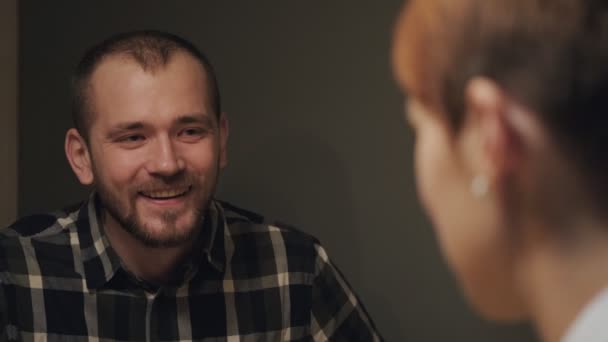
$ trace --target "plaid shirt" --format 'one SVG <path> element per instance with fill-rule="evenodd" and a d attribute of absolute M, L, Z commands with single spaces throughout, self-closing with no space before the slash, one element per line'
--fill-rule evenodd
<path fill-rule="evenodd" d="M 259 216 L 215 200 L 208 209 L 196 250 L 180 272 L 173 285 L 158 286 L 138 279 L 122 266 L 120 259 L 103 233 L 99 201 L 93 196 L 82 205 L 59 213 L 26 217 L 0 233 L 0 340 L 5 341 L 323 341 L 380 341 L 381 337 L 358 299 L 317 240 L 302 232 L 279 224 L 269 225 Z"/>

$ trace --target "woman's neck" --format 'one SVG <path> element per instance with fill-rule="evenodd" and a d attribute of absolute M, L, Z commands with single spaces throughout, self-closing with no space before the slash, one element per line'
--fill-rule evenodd
<path fill-rule="evenodd" d="M 574 231 L 571 226 L 567 231 L 572 232 L 570 237 L 559 239 L 537 239 L 526 248 L 521 259 L 518 280 L 526 301 L 531 317 L 544 341 L 551 342 L 559 342 L 575 319 L 593 298 L 597 294 L 608 285 L 608 225 L 600 225 L 593 223 L 587 222 L 583 224 L 577 224 Z M 528 227 L 532 229 L 553 229 L 551 228 Z"/>

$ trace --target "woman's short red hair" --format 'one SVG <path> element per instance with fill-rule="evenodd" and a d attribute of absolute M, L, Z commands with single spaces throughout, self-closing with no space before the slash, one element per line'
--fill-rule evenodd
<path fill-rule="evenodd" d="M 461 124 L 465 108 L 464 90 L 471 77 L 482 76 L 493 80 L 514 98 L 537 114 L 546 129 L 565 154 L 578 165 L 594 190 L 600 192 L 604 200 L 608 191 L 608 155 L 605 151 L 608 146 L 608 0 L 408 0 L 405 5 L 397 26 L 393 59 L 399 79 L 409 96 L 415 97 L 433 111 L 442 114 L 453 130 L 457 131 Z"/>

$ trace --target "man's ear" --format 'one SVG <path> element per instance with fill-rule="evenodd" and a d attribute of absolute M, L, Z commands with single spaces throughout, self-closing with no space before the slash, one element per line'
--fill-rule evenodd
<path fill-rule="evenodd" d="M 229 133 L 229 125 L 227 117 L 225 113 L 221 113 L 218 124 L 219 126 L 219 160 L 220 168 L 224 168 L 228 163 L 227 150 L 227 145 Z"/>
<path fill-rule="evenodd" d="M 67 159 L 74 173 L 75 173 L 81 184 L 86 185 L 91 185 L 94 181 L 94 175 L 92 169 L 91 157 L 85 140 L 74 127 L 67 131 L 65 141 L 65 146 L 64 146 Z"/>
<path fill-rule="evenodd" d="M 468 141 L 465 147 L 465 152 L 469 157 L 471 172 L 475 175 L 482 175 L 487 178 L 490 183 L 500 182 L 504 176 L 511 172 L 521 160 L 522 155 L 521 134 L 513 125 L 509 117 L 515 108 L 519 107 L 515 101 L 494 81 L 483 77 L 476 77 L 469 81 L 465 89 L 465 117 L 463 129 L 468 131 Z"/>

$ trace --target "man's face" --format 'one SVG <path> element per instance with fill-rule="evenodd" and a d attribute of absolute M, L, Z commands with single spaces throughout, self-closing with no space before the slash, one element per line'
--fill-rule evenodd
<path fill-rule="evenodd" d="M 91 77 L 90 97 L 93 116 L 91 122 L 88 146 L 94 182 L 105 210 L 106 225 L 116 224 L 125 229 L 148 246 L 158 247 L 178 245 L 190 239 L 196 232 L 202 221 L 202 215 L 214 191 L 220 170 L 226 164 L 225 151 L 227 132 L 227 124 L 223 116 L 218 120 L 214 112 L 209 94 L 206 73 L 198 61 L 186 53 L 177 52 L 166 65 L 146 71 L 133 60 L 125 56 L 110 56 L 100 64 Z"/>

